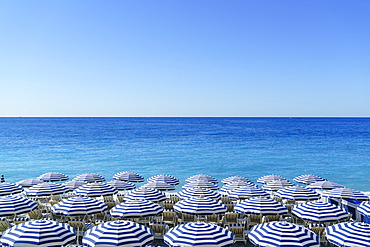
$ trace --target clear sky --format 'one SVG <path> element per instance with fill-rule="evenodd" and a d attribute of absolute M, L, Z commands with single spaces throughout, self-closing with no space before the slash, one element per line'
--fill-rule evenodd
<path fill-rule="evenodd" d="M 5 0 L 0 2 L 0 116 L 243 116 L 370 116 L 370 0 L 280 0 L 139 0 L 89 0 L 35 1 Z"/>

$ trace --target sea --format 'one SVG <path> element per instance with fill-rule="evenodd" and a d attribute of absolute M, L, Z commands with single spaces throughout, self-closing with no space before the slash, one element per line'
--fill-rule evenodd
<path fill-rule="evenodd" d="M 243 176 L 255 182 L 259 177 L 272 174 L 280 175 L 291 181 L 297 176 L 305 174 L 313 174 L 354 189 L 369 193 L 370 189 L 370 118 L 262 117 L 124 117 L 100 118 L 96 117 L 40 118 L 17 117 L 11 118 L 0 118 L 0 174 L 4 175 L 6 182 L 17 182 L 24 179 L 34 178 L 44 173 L 52 171 L 64 173 L 72 179 L 78 175 L 89 172 L 100 174 L 110 181 L 115 173 L 126 171 L 135 172 L 147 178 L 160 174 L 166 174 L 174 176 L 182 182 L 175 187 L 178 192 L 187 177 L 199 174 L 207 174 L 220 180 L 230 176 Z"/>

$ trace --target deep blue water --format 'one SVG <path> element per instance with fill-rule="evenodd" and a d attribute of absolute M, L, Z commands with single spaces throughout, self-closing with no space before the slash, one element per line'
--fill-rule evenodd
<path fill-rule="evenodd" d="M 262 175 L 277 174 L 292 180 L 295 176 L 311 173 L 352 188 L 370 192 L 370 118 L 0 118 L 0 174 L 4 174 L 7 182 L 15 182 L 40 175 L 45 172 L 56 171 L 64 173 L 72 178 L 82 173 L 91 172 L 99 173 L 110 180 L 115 173 L 123 171 L 137 172 L 146 178 L 159 174 L 169 174 L 177 177 L 183 182 L 189 176 L 204 173 L 220 179 L 235 175 L 244 176 L 254 181 Z"/>

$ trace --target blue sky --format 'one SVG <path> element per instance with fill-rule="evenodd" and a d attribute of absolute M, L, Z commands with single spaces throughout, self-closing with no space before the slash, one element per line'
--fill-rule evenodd
<path fill-rule="evenodd" d="M 370 116 L 370 0 L 349 1 L 335 0 L 316 1 L 300 0 L 253 0 L 220 1 L 216 0 L 158 1 L 95 0 L 29 1 L 1 1 L 0 16 L 0 84 L 0 116 Z"/>

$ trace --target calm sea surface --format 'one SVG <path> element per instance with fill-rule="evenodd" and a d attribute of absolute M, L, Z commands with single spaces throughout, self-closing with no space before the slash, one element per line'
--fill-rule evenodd
<path fill-rule="evenodd" d="M 36 177 L 46 172 L 55 171 L 64 173 L 71 178 L 83 173 L 92 172 L 105 176 L 109 181 L 116 172 L 127 171 L 137 172 L 146 178 L 159 174 L 170 174 L 181 180 L 182 184 L 177 186 L 178 191 L 187 177 L 202 173 L 210 175 L 220 179 L 235 175 L 241 175 L 253 181 L 264 175 L 275 174 L 283 176 L 290 180 L 299 175 L 306 174 L 314 174 L 354 189 L 370 192 L 370 118 L 0 118 L 0 174 L 4 174 L 7 182 L 16 182 L 24 179 Z"/>

